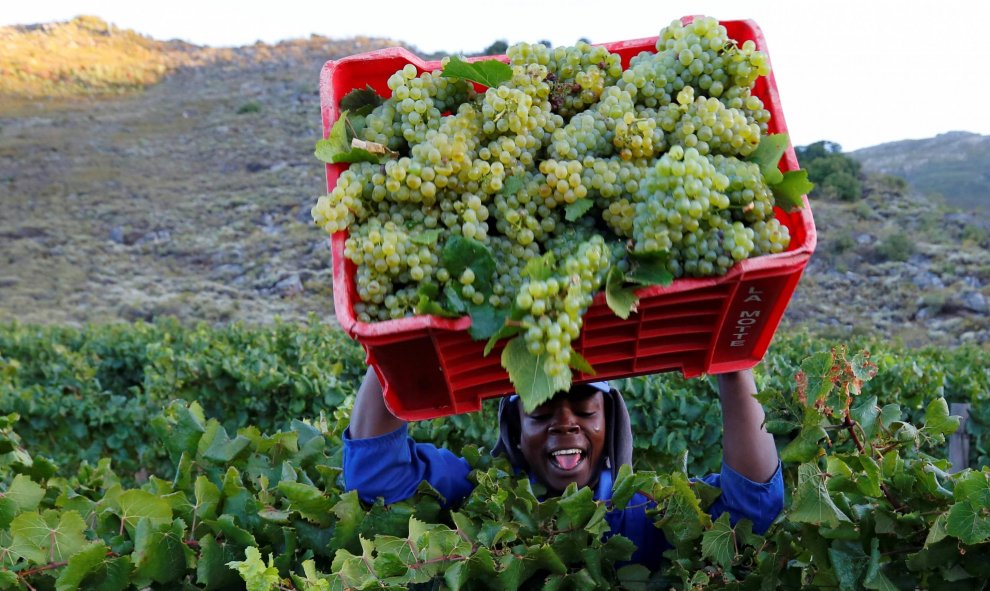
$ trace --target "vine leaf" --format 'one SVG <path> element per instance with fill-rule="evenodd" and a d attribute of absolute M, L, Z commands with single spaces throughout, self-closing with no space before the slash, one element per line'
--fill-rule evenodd
<path fill-rule="evenodd" d="M 820 445 L 819 442 L 828 437 L 827 433 L 822 426 L 818 424 L 804 426 L 797 436 L 780 452 L 781 458 L 784 462 L 806 462 L 810 461 L 817 456 Z"/>
<path fill-rule="evenodd" d="M 185 524 L 180 518 L 169 524 L 156 525 L 151 519 L 143 518 L 138 521 L 135 529 L 133 558 L 134 564 L 133 582 L 138 588 L 148 587 L 152 581 L 165 585 L 185 576 L 185 570 L 187 562 L 187 553 L 192 553 L 182 542 Z"/>
<path fill-rule="evenodd" d="M 278 483 L 278 489 L 288 500 L 290 509 L 299 513 L 303 518 L 318 524 L 323 527 L 329 526 L 330 522 L 329 518 L 333 509 L 333 502 L 316 487 L 302 483 L 283 481 Z"/>
<path fill-rule="evenodd" d="M 280 577 L 271 554 L 269 554 L 267 566 L 263 560 L 259 550 L 253 546 L 245 549 L 245 559 L 241 561 L 232 561 L 226 564 L 238 572 L 247 585 L 248 591 L 262 591 L 276 588 L 280 582 Z"/>
<path fill-rule="evenodd" d="M 376 163 L 380 162 L 380 157 L 364 149 L 353 147 L 349 138 L 347 129 L 349 112 L 344 110 L 332 127 L 326 139 L 321 139 L 316 142 L 314 154 L 317 159 L 327 163 L 345 163 L 368 162 Z"/>
<path fill-rule="evenodd" d="M 799 465 L 798 472 L 798 483 L 790 511 L 790 520 L 798 522 L 818 525 L 825 524 L 835 529 L 842 522 L 850 522 L 849 518 L 834 503 L 826 487 L 824 474 L 813 464 L 807 463 Z"/>
<path fill-rule="evenodd" d="M 570 367 L 574 368 L 584 374 L 594 376 L 596 372 L 589 362 L 579 353 L 577 351 L 572 349 L 570 356 L 569 363 Z"/>
<path fill-rule="evenodd" d="M 893 584 L 882 571 L 882 556 L 879 547 L 880 539 L 875 537 L 871 541 L 871 551 L 869 561 L 863 583 L 864 588 L 879 591 L 898 591 L 899 587 Z"/>
<path fill-rule="evenodd" d="M 17 474 L 11 483 L 7 491 L 0 493 L 0 529 L 6 529 L 19 513 L 36 510 L 45 493 L 43 488 L 25 475 Z"/>
<path fill-rule="evenodd" d="M 950 507 L 947 518 L 946 527 L 948 534 L 956 537 L 967 544 L 979 544 L 990 538 L 990 511 L 986 508 L 990 507 L 990 473 L 985 471 L 965 473 L 956 483 L 953 492 L 953 497 L 956 502 Z"/>
<path fill-rule="evenodd" d="M 504 63 L 497 60 L 483 60 L 470 63 L 463 60 L 457 56 L 451 56 L 450 61 L 443 67 L 442 77 L 466 79 L 490 88 L 498 86 L 512 78 L 512 68 Z"/>
<path fill-rule="evenodd" d="M 560 376 L 549 376 L 545 371 L 544 367 L 545 355 L 533 355 L 527 348 L 525 339 L 517 337 L 510 340 L 502 353 L 501 361 L 503 366 L 507 371 L 511 381 L 522 401 L 526 412 L 530 412 L 544 402 L 550 399 L 558 392 L 569 390 L 571 383 L 571 374 L 568 367 Z"/>
<path fill-rule="evenodd" d="M 701 508 L 698 496 L 693 491 L 686 475 L 674 472 L 671 476 L 671 485 L 665 514 L 661 523 L 664 533 L 674 547 L 684 547 L 703 535 L 704 530 L 711 526 L 711 517 Z"/>
<path fill-rule="evenodd" d="M 924 545 L 926 548 L 940 541 L 949 535 L 946 528 L 948 512 L 945 512 L 938 515 L 932 524 L 926 537 Z"/>
<path fill-rule="evenodd" d="M 737 550 L 735 533 L 729 521 L 729 515 L 726 511 L 714 522 L 712 528 L 702 535 L 702 555 L 713 560 L 724 568 L 729 569 L 732 565 L 733 561 L 737 554 Z"/>
<path fill-rule="evenodd" d="M 65 561 L 88 544 L 84 534 L 87 528 L 86 523 L 76 511 L 61 512 L 54 510 L 49 510 L 41 514 L 34 512 L 21 513 L 11 522 L 10 531 L 13 537 L 12 550 L 32 562 L 40 564 Z"/>
<path fill-rule="evenodd" d="M 627 319 L 631 313 L 636 311 L 638 303 L 638 299 L 634 290 L 624 286 L 624 275 L 618 268 L 614 267 L 610 269 L 606 278 L 606 302 L 610 309 L 619 317 L 623 319 Z"/>
<path fill-rule="evenodd" d="M 498 341 L 515 336 L 524 330 L 521 321 L 526 316 L 526 311 L 521 308 L 513 301 L 512 305 L 503 320 L 502 324 L 490 338 L 486 344 L 483 355 L 487 357 L 495 346 Z"/>
<path fill-rule="evenodd" d="M 56 591 L 73 591 L 80 588 L 93 589 L 99 589 L 103 591 L 121 591 L 130 585 L 131 561 L 129 556 L 111 557 L 109 548 L 101 541 L 90 545 L 71 556 L 66 566 L 61 572 L 56 580 Z"/>
<path fill-rule="evenodd" d="M 495 310 L 488 301 L 492 293 L 496 266 L 494 258 L 488 247 L 477 241 L 459 236 L 454 236 L 446 242 L 441 253 L 441 262 L 450 274 L 452 279 L 445 288 L 447 308 L 455 312 L 468 314 L 472 320 L 470 334 L 474 340 L 483 340 L 493 336 L 504 323 L 505 314 Z M 474 304 L 471 299 L 463 294 L 464 286 L 457 280 L 468 269 L 474 274 L 473 289 L 485 297 L 482 304 Z"/>
<path fill-rule="evenodd" d="M 525 185 L 524 177 L 520 174 L 515 174 L 505 179 L 501 191 L 501 195 L 510 196 L 517 194 Z"/>
<path fill-rule="evenodd" d="M 565 219 L 570 222 L 573 222 L 581 218 L 594 204 L 593 200 L 585 198 L 583 199 L 579 199 L 565 207 Z"/>
<path fill-rule="evenodd" d="M 801 169 L 784 172 L 780 181 L 776 183 L 767 183 L 774 196 L 776 204 L 781 206 L 786 211 L 791 211 L 803 208 L 804 204 L 802 198 L 813 190 L 815 185 L 808 178 L 808 170 Z"/>
<path fill-rule="evenodd" d="M 339 109 L 351 112 L 358 116 L 365 116 L 371 113 L 375 108 L 383 103 L 382 97 L 378 95 L 370 85 L 366 85 L 364 89 L 355 88 L 344 96 L 339 103 Z"/>
<path fill-rule="evenodd" d="M 226 565 L 237 558 L 234 552 L 234 544 L 227 543 L 223 544 L 218 543 L 213 535 L 205 535 L 199 540 L 200 554 L 196 567 L 197 577 L 197 582 L 207 589 L 224 589 L 236 587 L 240 580 L 237 573 Z"/>
<path fill-rule="evenodd" d="M 773 185 L 783 181 L 783 176 L 779 169 L 779 161 L 787 149 L 790 141 L 787 134 L 771 134 L 762 136 L 756 150 L 746 160 L 758 164 L 764 177 L 769 185 Z"/>
<path fill-rule="evenodd" d="M 140 520 L 146 518 L 154 525 L 162 525 L 172 522 L 172 508 L 166 500 L 145 490 L 136 489 L 126 491 L 120 494 L 115 501 L 118 516 L 129 529 L 136 527 Z"/>
<path fill-rule="evenodd" d="M 942 435 L 950 435 L 958 430 L 960 423 L 960 416 L 950 416 L 948 405 L 945 399 L 940 397 L 933 400 L 926 409 L 924 430 L 927 432 Z"/>
<path fill-rule="evenodd" d="M 625 275 L 624 280 L 631 283 L 645 286 L 662 285 L 670 285 L 674 278 L 672 273 L 668 270 L 666 265 L 668 257 L 667 253 L 656 252 L 658 253 L 631 254 L 632 269 Z"/>

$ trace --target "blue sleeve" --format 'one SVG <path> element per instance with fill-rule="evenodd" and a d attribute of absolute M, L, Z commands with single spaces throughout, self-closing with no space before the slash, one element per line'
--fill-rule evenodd
<path fill-rule="evenodd" d="M 414 495 L 420 483 L 425 480 L 443 496 L 448 506 L 464 499 L 474 487 L 466 477 L 471 470 L 467 461 L 447 450 L 430 444 L 417 443 L 408 435 L 407 426 L 403 426 L 391 433 L 371 438 L 352 439 L 347 429 L 343 436 L 343 474 L 346 491 L 356 490 L 363 501 L 372 502 L 379 496 L 388 504 L 404 500 Z"/>
<path fill-rule="evenodd" d="M 625 508 L 621 510 L 614 509 L 605 514 L 606 520 L 609 524 L 611 529 L 607 536 L 619 534 L 627 538 L 635 544 L 636 549 L 629 562 L 616 564 L 617 568 L 629 564 L 641 564 L 652 570 L 658 569 L 662 565 L 662 553 L 671 547 L 667 541 L 661 529 L 655 526 L 654 519 L 645 512 L 656 507 L 656 503 L 647 499 L 643 494 L 636 493 Z"/>
<path fill-rule="evenodd" d="M 709 509 L 711 516 L 716 520 L 723 512 L 728 512 L 733 525 L 740 519 L 750 519 L 753 523 L 753 531 L 759 534 L 764 533 L 783 509 L 784 493 L 781 466 L 779 462 L 776 471 L 768 482 L 760 483 L 749 480 L 724 463 L 720 474 L 711 474 L 702 479 L 705 483 L 721 488 L 721 494 Z"/>

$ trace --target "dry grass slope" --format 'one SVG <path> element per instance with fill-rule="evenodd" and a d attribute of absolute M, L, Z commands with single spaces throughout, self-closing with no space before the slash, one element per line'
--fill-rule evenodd
<path fill-rule="evenodd" d="M 68 22 L 24 27 L 0 27 L 0 94 L 30 98 L 127 91 L 156 83 L 175 65 L 168 44 L 142 36 L 132 31 L 119 29 L 95 17 L 81 16 Z"/>

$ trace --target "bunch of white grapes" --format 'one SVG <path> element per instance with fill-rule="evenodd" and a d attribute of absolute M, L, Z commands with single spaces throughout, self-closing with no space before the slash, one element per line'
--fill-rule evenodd
<path fill-rule="evenodd" d="M 747 161 L 766 133 L 770 115 L 752 89 L 757 78 L 769 74 L 768 59 L 749 41 L 738 45 L 715 19 L 698 17 L 686 25 L 676 20 L 660 32 L 655 51 L 639 53 L 623 71 L 619 55 L 585 43 L 553 49 L 540 44 L 518 44 L 507 49 L 510 80 L 477 93 L 471 83 L 407 65 L 387 79 L 391 95 L 367 117 L 358 133 L 364 140 L 380 144 L 397 154 L 383 164 L 357 163 L 344 170 L 330 194 L 320 197 L 312 212 L 316 223 L 330 233 L 347 230 L 345 256 L 357 265 L 357 318 L 365 323 L 415 315 L 421 285 L 456 286 L 458 295 L 472 304 L 521 311 L 527 349 L 534 355 L 546 355 L 545 370 L 551 376 L 566 370 L 573 340 L 580 334 L 581 318 L 612 266 L 628 267 L 628 254 L 660 254 L 673 277 L 722 275 L 737 261 L 786 249 L 789 230 L 773 216 L 774 199 L 758 165 Z M 474 289 L 476 278 L 470 268 L 454 276 L 441 262 L 444 244 L 455 235 L 486 245 L 497 264 L 487 293 Z M 523 270 L 537 256 L 554 262 L 549 278 L 529 278 Z M 580 202 L 588 205 L 579 222 L 567 222 L 566 211 Z"/>

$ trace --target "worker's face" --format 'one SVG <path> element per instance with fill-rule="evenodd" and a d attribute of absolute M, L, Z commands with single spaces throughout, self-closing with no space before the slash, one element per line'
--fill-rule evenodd
<path fill-rule="evenodd" d="M 532 413 L 525 413 L 520 403 L 520 449 L 530 468 L 531 474 L 549 487 L 551 493 L 560 494 L 572 481 L 580 487 L 596 484 L 599 475 L 605 440 L 606 421 L 603 394 L 599 391 L 580 391 L 558 396 L 536 408 Z"/>

